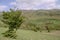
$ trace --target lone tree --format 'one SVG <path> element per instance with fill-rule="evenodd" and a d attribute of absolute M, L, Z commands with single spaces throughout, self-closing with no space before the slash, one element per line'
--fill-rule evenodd
<path fill-rule="evenodd" d="M 8 25 L 9 25 L 8 30 L 4 33 L 3 33 L 5 37 L 16 38 L 17 35 L 16 34 L 17 29 L 20 27 L 23 22 L 24 17 L 22 15 L 21 16 L 22 12 L 18 10 L 14 10 L 10 9 L 11 10 L 7 12 L 3 12 L 3 17 L 2 22 L 3 22 Z"/>

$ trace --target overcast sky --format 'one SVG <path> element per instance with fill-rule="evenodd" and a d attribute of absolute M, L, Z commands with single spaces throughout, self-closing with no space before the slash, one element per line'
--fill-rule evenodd
<path fill-rule="evenodd" d="M 15 6 L 19 9 L 24 9 L 28 10 L 35 9 L 33 10 L 42 9 L 56 9 L 56 8 L 60 9 L 60 0 L 0 0 L 0 11 L 6 10 L 5 11 L 9 10 L 9 9 L 14 7 Z"/>

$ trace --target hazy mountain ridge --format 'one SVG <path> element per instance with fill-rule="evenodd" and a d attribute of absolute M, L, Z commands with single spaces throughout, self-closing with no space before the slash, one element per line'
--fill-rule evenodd
<path fill-rule="evenodd" d="M 60 9 L 54 9 L 50 10 L 22 10 L 24 16 L 31 17 L 36 17 L 47 16 L 60 16 Z"/>

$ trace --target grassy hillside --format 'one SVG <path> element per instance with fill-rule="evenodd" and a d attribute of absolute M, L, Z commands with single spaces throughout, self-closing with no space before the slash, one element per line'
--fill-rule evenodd
<path fill-rule="evenodd" d="M 59 9 L 57 10 L 58 9 L 55 9 L 51 10 L 22 10 L 23 15 L 25 16 L 27 20 L 25 20 L 29 22 L 26 24 L 31 23 L 41 26 L 39 27 L 46 26 L 44 25 L 48 22 L 52 23 L 48 25 L 50 26 L 49 27 L 52 29 L 60 29 L 60 10 Z"/>
<path fill-rule="evenodd" d="M 8 25 L 4 24 L 1 20 L 2 20 L 2 14 L 0 14 L 0 40 L 60 40 L 60 10 L 54 10 L 56 9 L 52 10 L 22 10 L 22 12 L 23 14 L 21 15 L 25 16 L 25 20 L 26 19 L 24 23 L 22 24 L 20 28 L 16 33 L 18 35 L 16 39 L 8 38 L 3 36 L 2 33 L 7 32 L 5 31 L 9 29 L 7 29 Z M 49 29 L 50 30 L 52 30 L 48 33 L 45 27 L 47 25 Z M 36 33 L 37 28 L 38 30 Z M 6 27 L 6 28 L 5 29 L 5 27 Z M 26 29 L 27 29 L 27 30 L 26 31 Z M 32 32 L 32 30 L 33 30 L 33 31 Z M 34 31 L 35 31 L 35 32 L 34 33 Z M 41 31 L 43 32 L 40 32 Z"/>

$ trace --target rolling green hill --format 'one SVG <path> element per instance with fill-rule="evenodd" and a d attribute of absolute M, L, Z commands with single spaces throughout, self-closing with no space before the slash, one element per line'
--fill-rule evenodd
<path fill-rule="evenodd" d="M 40 26 L 41 27 L 42 26 L 46 26 L 44 25 L 48 22 L 51 22 L 53 24 L 49 24 L 50 28 L 55 29 L 60 29 L 60 9 L 54 9 L 50 10 L 22 10 L 23 15 L 28 19 L 25 21 L 28 21 L 28 23 L 32 23 Z"/>

